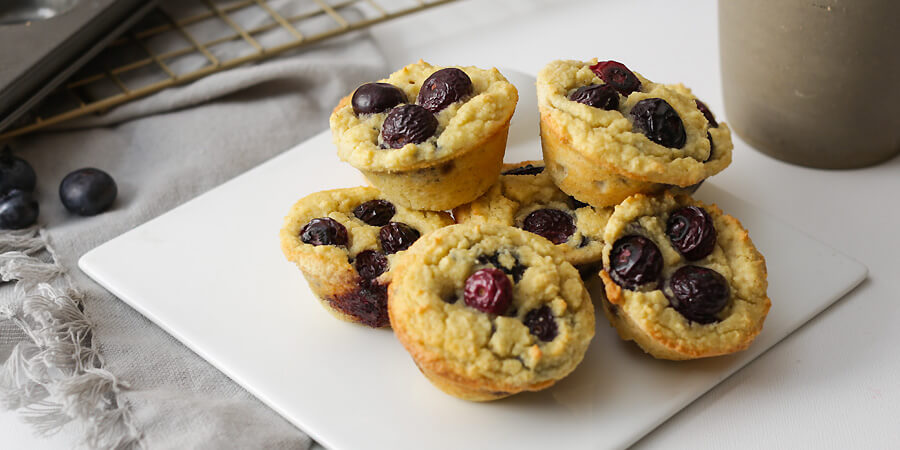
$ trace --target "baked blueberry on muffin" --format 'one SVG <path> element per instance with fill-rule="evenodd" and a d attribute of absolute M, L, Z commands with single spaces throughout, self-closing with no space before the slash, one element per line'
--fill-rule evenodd
<path fill-rule="evenodd" d="M 732 353 L 747 348 L 761 330 L 771 304 L 767 294 L 767 272 L 764 258 L 755 248 L 747 232 L 735 218 L 724 214 L 715 205 L 707 206 L 684 195 L 674 196 L 668 193 L 658 196 L 634 195 L 618 205 L 609 220 L 604 234 L 603 269 L 600 275 L 607 293 L 602 308 L 622 339 L 635 341 L 643 350 L 657 358 L 679 360 L 714 356 Z"/>
<path fill-rule="evenodd" d="M 564 260 L 552 243 L 541 237 L 517 228 L 491 224 L 460 224 L 440 229 L 422 237 L 403 255 L 394 270 L 394 278 L 389 288 L 390 321 L 395 333 L 422 372 L 440 389 L 459 398 L 476 401 L 493 400 L 524 391 L 545 389 L 567 375 L 580 363 L 594 333 L 594 314 L 591 300 L 575 268 Z"/>
<path fill-rule="evenodd" d="M 318 192 L 303 198 L 294 205 L 286 218 L 280 234 L 281 248 L 287 259 L 295 263 L 301 270 L 312 290 L 327 309 L 340 319 L 375 327 L 385 327 L 389 325 L 387 313 L 387 286 L 391 280 L 393 265 L 397 257 L 422 235 L 453 223 L 447 213 L 413 211 L 385 200 L 378 190 L 369 186 Z"/>
<path fill-rule="evenodd" d="M 381 190 L 386 198 L 399 205 L 421 210 L 447 210 L 473 200 L 485 192 L 496 179 L 500 171 L 510 121 L 518 99 L 517 90 L 496 69 L 486 70 L 473 67 L 439 67 L 420 61 L 396 72 L 387 79 L 362 85 L 351 95 L 343 98 L 332 114 L 330 124 L 339 157 L 360 170 L 373 185 Z"/>
<path fill-rule="evenodd" d="M 600 262 L 603 245 L 603 233 L 612 208 L 594 208 L 575 199 L 557 188 L 549 174 L 545 170 L 543 161 L 526 161 L 515 164 L 506 164 L 497 183 L 482 196 L 471 203 L 455 208 L 453 214 L 458 223 L 491 223 L 517 227 L 544 237 L 556 245 L 566 260 L 577 268 L 585 270 Z M 593 274 L 600 270 L 597 266 Z"/>
<path fill-rule="evenodd" d="M 709 109 L 681 84 L 668 85 L 654 83 L 616 61 L 555 61 L 543 68 L 537 78 L 537 86 L 543 151 L 548 170 L 555 182 L 562 190 L 580 200 L 595 206 L 611 206 L 636 193 L 657 193 L 673 188 L 691 189 L 708 177 L 721 171 L 730 164 L 733 145 L 727 125 L 717 122 Z"/>

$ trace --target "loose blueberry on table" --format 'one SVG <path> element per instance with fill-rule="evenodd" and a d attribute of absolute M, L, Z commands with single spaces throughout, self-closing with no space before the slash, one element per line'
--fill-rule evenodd
<path fill-rule="evenodd" d="M 64 206 L 71 212 L 83 216 L 92 216 L 106 211 L 115 201 L 117 194 L 117 186 L 110 174 L 95 168 L 82 168 L 69 173 L 62 181 L 59 188 L 59 195 Z"/>
<path fill-rule="evenodd" d="M 467 305 L 480 311 L 491 314 L 503 314 L 512 302 L 512 285 L 505 272 L 497 268 L 484 268 L 475 272 L 467 278 L 464 288 L 464 300 Z"/>
<path fill-rule="evenodd" d="M 391 254 L 405 250 L 411 246 L 420 236 L 420 232 L 404 223 L 396 222 L 391 222 L 379 229 L 379 239 L 383 251 L 387 254 Z"/>
<path fill-rule="evenodd" d="M 447 68 L 436 71 L 424 81 L 417 98 L 417 103 L 426 109 L 434 113 L 437 113 L 453 103 L 461 100 L 469 95 L 473 92 L 473 86 L 470 78 L 463 70 L 455 68 Z"/>
<path fill-rule="evenodd" d="M 619 105 L 619 94 L 611 85 L 607 84 L 601 85 L 589 85 L 580 87 L 570 94 L 569 99 L 573 101 L 604 110 L 616 110 Z"/>
<path fill-rule="evenodd" d="M 627 96 L 631 93 L 640 89 L 641 83 L 637 76 L 624 65 L 615 61 L 603 61 L 589 67 L 593 72 L 606 83 L 623 95 Z"/>
<path fill-rule="evenodd" d="M 662 254 L 654 242 L 645 237 L 637 235 L 630 235 L 619 239 L 614 244 L 609 256 L 611 269 L 610 276 L 619 285 L 627 289 L 632 289 L 658 281 L 662 270 L 663 262 Z"/>
<path fill-rule="evenodd" d="M 669 298 L 671 306 L 683 316 L 691 321 L 703 324 L 711 323 L 720 320 L 716 317 L 727 306 L 730 294 L 728 284 L 722 275 L 711 269 L 695 266 L 683 266 L 674 272 L 671 277 L 669 283 L 671 294 Z"/>
<path fill-rule="evenodd" d="M 356 207 L 353 211 L 354 216 L 369 225 L 374 226 L 382 226 L 387 225 L 396 212 L 394 205 L 386 200 L 377 199 L 365 202 Z"/>
<path fill-rule="evenodd" d="M 635 104 L 630 113 L 633 120 L 634 129 L 646 135 L 651 141 L 669 148 L 682 148 L 686 141 L 686 135 L 683 123 L 677 112 L 662 98 L 650 98 L 639 101 Z"/>
<path fill-rule="evenodd" d="M 523 223 L 523 229 L 543 237 L 555 244 L 560 244 L 565 243 L 576 230 L 575 224 L 571 215 L 558 209 L 545 208 L 531 212 L 525 219 Z"/>
<path fill-rule="evenodd" d="M 379 113 L 383 112 L 399 104 L 408 102 L 405 93 L 397 87 L 388 83 L 368 83 L 359 87 L 352 96 L 351 101 L 351 105 L 354 111 L 357 115 Z"/>
<path fill-rule="evenodd" d="M 704 209 L 696 206 L 686 206 L 675 211 L 668 217 L 666 233 L 676 250 L 689 260 L 694 261 L 704 258 L 713 251 L 717 240 L 717 235 L 712 218 Z"/>
<path fill-rule="evenodd" d="M 416 144 L 424 142 L 436 132 L 438 125 L 438 121 L 430 111 L 418 105 L 407 104 L 396 107 L 390 110 L 382 126 L 381 136 L 385 147 L 397 149 L 411 143 Z"/>
<path fill-rule="evenodd" d="M 35 223 L 39 213 L 39 205 L 33 198 L 31 193 L 20 189 L 12 189 L 0 196 L 0 228 L 5 229 L 23 229 Z"/>
<path fill-rule="evenodd" d="M 0 194 L 6 193 L 13 189 L 18 189 L 23 191 L 32 192 L 36 185 L 36 175 L 31 165 L 23 159 L 13 155 L 10 148 L 6 145 L 0 154 Z"/>
<path fill-rule="evenodd" d="M 348 236 L 346 228 L 340 223 L 333 219 L 325 217 L 313 219 L 302 228 L 300 235 L 302 242 L 316 246 L 323 245 L 345 246 L 348 242 Z"/>

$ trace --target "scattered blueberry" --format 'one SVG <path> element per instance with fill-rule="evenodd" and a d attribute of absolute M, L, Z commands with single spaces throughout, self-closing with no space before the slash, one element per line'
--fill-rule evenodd
<path fill-rule="evenodd" d="M 418 105 L 402 105 L 392 109 L 388 114 L 383 124 L 381 134 L 384 144 L 390 148 L 401 148 L 410 143 L 417 144 L 423 142 L 433 135 L 437 129 L 438 121 L 431 112 Z"/>
<path fill-rule="evenodd" d="M 704 162 L 708 162 L 713 156 L 713 154 L 715 150 L 714 142 L 709 131 L 707 131 L 707 135 L 710 145 L 710 150 L 709 154 L 705 160 L 704 161 Z"/>
<path fill-rule="evenodd" d="M 683 123 L 678 114 L 666 101 L 660 98 L 648 98 L 640 101 L 635 104 L 630 113 L 634 123 L 634 129 L 644 134 L 653 142 L 671 148 L 680 148 L 684 146 L 686 139 L 686 135 Z"/>
<path fill-rule="evenodd" d="M 21 158 L 14 156 L 7 145 L 0 154 L 0 194 L 6 193 L 13 189 L 18 189 L 23 191 L 32 192 L 36 184 L 36 176 L 32 167 L 28 162 Z"/>
<path fill-rule="evenodd" d="M 464 298 L 466 305 L 488 314 L 501 314 L 508 308 L 512 301 L 512 285 L 504 272 L 496 268 L 484 268 L 475 272 L 466 279 L 464 290 Z"/>
<path fill-rule="evenodd" d="M 641 285 L 657 282 L 661 273 L 663 262 L 662 255 L 655 243 L 649 239 L 639 235 L 631 235 L 622 238 L 615 242 L 609 256 L 611 268 L 610 275 L 617 284 L 628 289 L 633 289 Z"/>
<path fill-rule="evenodd" d="M 728 284 L 722 275 L 711 269 L 695 266 L 684 266 L 673 272 L 669 284 L 673 295 L 669 298 L 671 306 L 689 320 L 703 324 L 714 322 L 718 320 L 716 315 L 726 307 L 730 296 Z"/>
<path fill-rule="evenodd" d="M 35 223 L 39 213 L 39 205 L 33 198 L 31 193 L 20 189 L 13 189 L 0 196 L 0 228 L 5 229 L 20 229 L 25 228 Z"/>
<path fill-rule="evenodd" d="M 639 79 L 624 65 L 615 61 L 603 61 L 589 67 L 593 72 L 606 83 L 610 85 L 620 93 L 626 97 L 631 93 L 640 89 L 641 83 Z"/>
<path fill-rule="evenodd" d="M 499 258 L 499 254 L 496 253 L 490 256 L 486 255 L 481 255 L 477 258 L 477 262 L 484 265 L 488 265 L 489 264 L 501 270 L 505 273 L 513 277 L 513 281 L 517 283 L 521 280 L 528 266 L 523 265 L 515 255 L 512 255 L 514 259 L 514 263 L 512 267 L 507 267 L 500 263 Z"/>
<path fill-rule="evenodd" d="M 454 68 L 447 68 L 436 71 L 424 81 L 417 98 L 417 103 L 433 113 L 436 113 L 453 103 L 471 94 L 473 90 L 473 86 L 471 80 L 467 74 L 460 69 Z"/>
<path fill-rule="evenodd" d="M 710 127 L 718 127 L 718 124 L 714 116 L 705 103 L 695 98 L 696 105 L 705 117 L 709 123 Z"/>
<path fill-rule="evenodd" d="M 360 276 L 365 279 L 372 280 L 376 278 L 386 271 L 388 266 L 388 258 L 383 254 L 374 250 L 365 250 L 357 255 L 354 264 L 355 267 Z"/>
<path fill-rule="evenodd" d="M 716 244 L 717 234 L 711 216 L 702 208 L 695 206 L 688 206 L 676 210 L 669 216 L 666 233 L 675 248 L 688 260 L 694 261 L 704 258 L 712 252 Z"/>
<path fill-rule="evenodd" d="M 544 166 L 536 166 L 531 164 L 527 164 L 527 165 L 519 167 L 514 168 L 506 171 L 501 174 L 503 175 L 536 175 L 542 173 L 544 170 Z"/>
<path fill-rule="evenodd" d="M 387 254 L 391 254 L 405 250 L 415 242 L 420 237 L 420 233 L 415 229 L 406 224 L 397 222 L 391 222 L 381 228 L 379 232 L 379 238 L 383 251 Z"/>
<path fill-rule="evenodd" d="M 94 168 L 82 168 L 69 173 L 62 181 L 59 188 L 59 195 L 64 206 L 71 212 L 83 216 L 92 216 L 106 211 L 115 201 L 117 194 L 117 185 L 111 176 L 104 171 Z"/>
<path fill-rule="evenodd" d="M 351 101 L 352 108 L 357 115 L 364 114 L 381 113 L 401 103 L 405 103 L 407 100 L 405 93 L 399 88 L 389 83 L 367 83 L 359 87 L 352 96 Z"/>
<path fill-rule="evenodd" d="M 356 207 L 353 211 L 354 216 L 369 225 L 374 226 L 383 226 L 387 224 L 396 212 L 394 205 L 386 200 L 377 199 L 365 202 Z"/>
<path fill-rule="evenodd" d="M 569 196 L 568 199 L 570 204 L 573 209 L 581 209 L 579 208 L 590 206 L 588 203 L 582 202 L 578 200 L 572 196 Z"/>
<path fill-rule="evenodd" d="M 358 319 L 360 323 L 376 328 L 385 327 L 390 325 L 387 307 L 387 286 L 382 284 L 363 280 L 356 289 L 329 299 L 329 303 L 337 309 Z"/>
<path fill-rule="evenodd" d="M 604 110 L 616 110 L 619 105 L 619 93 L 609 84 L 603 84 L 601 85 L 589 85 L 580 87 L 570 94 L 569 99 L 573 101 Z"/>
<path fill-rule="evenodd" d="M 526 217 L 523 223 L 523 229 L 546 238 L 555 244 L 561 244 L 566 242 L 576 229 L 574 220 L 570 214 L 557 209 L 546 208 L 533 211 Z"/>
<path fill-rule="evenodd" d="M 527 313 L 524 319 L 524 323 L 529 329 L 530 333 L 539 339 L 546 342 L 552 341 L 558 334 L 558 329 L 551 309 L 546 305 L 536 309 L 532 310 Z"/>
<path fill-rule="evenodd" d="M 314 218 L 301 229 L 300 237 L 303 242 L 314 246 L 325 245 L 345 246 L 348 241 L 348 236 L 346 228 L 340 223 L 333 219 L 325 217 L 325 218 Z"/>

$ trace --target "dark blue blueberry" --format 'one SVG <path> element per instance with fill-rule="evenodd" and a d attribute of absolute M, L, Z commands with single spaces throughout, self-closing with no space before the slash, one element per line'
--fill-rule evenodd
<path fill-rule="evenodd" d="M 374 226 L 383 226 L 387 224 L 396 212 L 394 205 L 386 200 L 377 199 L 365 202 L 356 207 L 353 211 L 354 216 L 369 225 Z"/>
<path fill-rule="evenodd" d="M 360 276 L 365 279 L 372 280 L 376 278 L 386 271 L 388 267 L 388 260 L 386 256 L 380 252 L 373 250 L 365 250 L 357 255 L 354 264 L 355 267 Z"/>
<path fill-rule="evenodd" d="M 542 341 L 548 342 L 553 340 L 558 334 L 558 329 L 551 309 L 546 305 L 536 309 L 532 310 L 527 313 L 524 319 L 524 323 L 529 329 L 530 333 Z"/>
<path fill-rule="evenodd" d="M 712 218 L 704 209 L 696 206 L 687 206 L 674 211 L 668 218 L 666 232 L 673 246 L 688 260 L 694 261 L 704 258 L 712 252 L 716 243 L 717 235 Z"/>
<path fill-rule="evenodd" d="M 357 115 L 363 114 L 380 113 L 385 111 L 401 103 L 406 103 L 407 99 L 405 94 L 400 88 L 388 83 L 368 83 L 359 87 L 354 93 L 351 99 L 351 104 L 354 111 Z"/>
<path fill-rule="evenodd" d="M 660 98 L 650 98 L 639 101 L 635 104 L 630 113 L 633 120 L 634 129 L 646 135 L 651 141 L 669 148 L 682 148 L 686 141 L 686 135 L 683 123 L 677 112 L 664 100 Z"/>
<path fill-rule="evenodd" d="M 395 222 L 391 222 L 379 229 L 379 238 L 383 251 L 387 254 L 391 254 L 405 250 L 415 242 L 420 237 L 420 233 L 415 229 L 404 223 Z"/>
<path fill-rule="evenodd" d="M 523 223 L 523 229 L 543 237 L 555 244 L 560 244 L 565 243 L 576 230 L 574 220 L 570 214 L 557 209 L 546 208 L 531 212 L 525 219 Z"/>
<path fill-rule="evenodd" d="M 536 175 L 542 173 L 544 170 L 544 166 L 536 166 L 531 164 L 527 164 L 527 165 L 519 167 L 514 168 L 506 171 L 501 174 L 503 175 Z"/>
<path fill-rule="evenodd" d="M 436 71 L 424 81 L 417 98 L 417 103 L 431 112 L 436 113 L 453 103 L 462 99 L 472 93 L 473 87 L 471 80 L 467 74 L 460 69 L 454 68 L 447 68 Z"/>
<path fill-rule="evenodd" d="M 314 246 L 325 245 L 345 246 L 348 241 L 348 236 L 346 228 L 340 223 L 333 219 L 325 217 L 325 218 L 314 218 L 301 229 L 300 237 L 303 242 Z"/>
<path fill-rule="evenodd" d="M 13 189 L 17 189 L 29 192 L 34 190 L 36 183 L 36 175 L 30 164 L 24 160 L 13 155 L 9 147 L 7 145 L 0 154 L 0 195 Z"/>
<path fill-rule="evenodd" d="M 438 121 L 431 112 L 418 105 L 402 105 L 392 109 L 388 114 L 382 126 L 381 134 L 384 145 L 388 148 L 401 148 L 409 143 L 417 144 L 423 142 L 433 135 L 437 129 Z"/>
<path fill-rule="evenodd" d="M 117 185 L 111 176 L 104 171 L 94 168 L 82 168 L 69 173 L 62 181 L 59 188 L 59 195 L 64 206 L 71 212 L 83 216 L 92 216 L 106 211 L 115 201 L 117 194 Z"/>
<path fill-rule="evenodd" d="M 703 324 L 718 321 L 717 315 L 727 306 L 730 295 L 728 283 L 722 275 L 711 269 L 695 266 L 683 266 L 672 274 L 669 284 L 672 294 L 669 298 L 671 306 L 688 320 Z"/>
<path fill-rule="evenodd" d="M 609 256 L 611 268 L 610 275 L 615 282 L 626 289 L 633 289 L 639 286 L 657 282 L 662 271 L 663 261 L 662 255 L 655 243 L 649 239 L 639 235 L 629 235 L 615 242 Z"/>
<path fill-rule="evenodd" d="M 573 101 L 604 110 L 616 110 L 619 105 L 619 94 L 610 84 L 603 84 L 601 85 L 589 85 L 580 87 L 570 94 L 569 99 Z"/>
<path fill-rule="evenodd" d="M 18 189 L 13 189 L 8 192 L 0 196 L 0 228 L 5 229 L 20 229 L 25 228 L 35 223 L 39 213 L 39 205 L 33 198 L 31 193 Z"/>

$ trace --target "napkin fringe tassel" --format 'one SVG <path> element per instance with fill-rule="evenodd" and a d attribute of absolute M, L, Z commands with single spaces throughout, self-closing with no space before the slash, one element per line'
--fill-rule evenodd
<path fill-rule="evenodd" d="M 19 410 L 24 420 L 32 425 L 38 434 L 47 435 L 57 432 L 68 423 L 75 421 L 85 426 L 84 444 L 90 448 L 115 449 L 144 449 L 142 434 L 134 427 L 130 406 L 117 395 L 129 386 L 104 368 L 103 360 L 92 339 L 93 326 L 84 313 L 82 295 L 75 289 L 71 279 L 60 264 L 43 231 L 33 227 L 26 230 L 4 232 L 0 236 L 0 279 L 5 282 L 14 281 L 14 303 L 0 307 L 0 333 L 10 329 L 26 337 L 15 345 L 6 360 L 0 366 L 0 407 L 10 410 Z"/>

